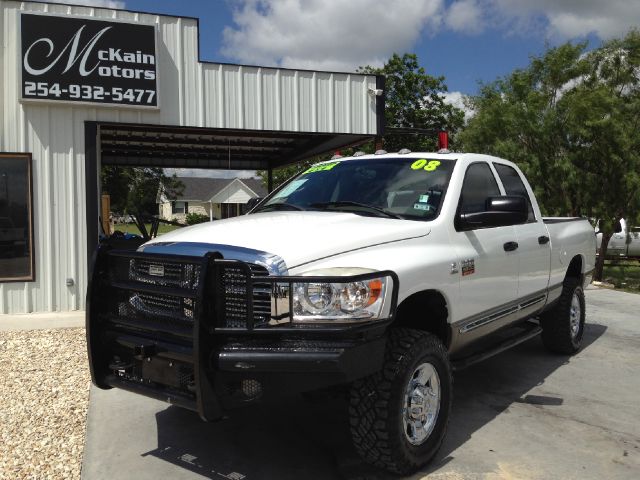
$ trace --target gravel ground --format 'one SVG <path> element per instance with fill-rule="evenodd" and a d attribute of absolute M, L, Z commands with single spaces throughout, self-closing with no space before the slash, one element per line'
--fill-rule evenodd
<path fill-rule="evenodd" d="M 80 479 L 90 381 L 86 352 L 85 331 L 81 328 L 0 332 L 0 480 L 33 479 Z"/>

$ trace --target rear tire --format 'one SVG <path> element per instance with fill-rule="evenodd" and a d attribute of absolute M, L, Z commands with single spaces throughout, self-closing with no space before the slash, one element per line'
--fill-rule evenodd
<path fill-rule="evenodd" d="M 568 277 L 564 279 L 562 293 L 558 302 L 553 308 L 541 316 L 542 336 L 543 345 L 551 352 L 563 354 L 574 354 L 580 349 L 584 332 L 585 318 L 585 303 L 584 292 L 578 278 Z"/>
<path fill-rule="evenodd" d="M 438 451 L 443 441 L 450 415 L 452 396 L 452 373 L 446 349 L 440 340 L 432 334 L 412 329 L 397 328 L 390 331 L 382 371 L 355 382 L 351 388 L 349 412 L 352 437 L 356 449 L 362 458 L 373 465 L 394 473 L 409 474 L 428 463 Z"/>

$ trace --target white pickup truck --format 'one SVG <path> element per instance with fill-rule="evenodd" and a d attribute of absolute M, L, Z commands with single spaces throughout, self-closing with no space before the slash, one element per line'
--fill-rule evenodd
<path fill-rule="evenodd" d="M 615 233 L 610 239 L 607 248 L 607 257 L 618 258 L 640 259 L 640 227 L 629 227 L 625 219 L 621 219 Z M 599 252 L 602 240 L 602 234 L 596 228 L 597 246 Z"/>
<path fill-rule="evenodd" d="M 348 385 L 350 423 L 354 444 L 364 459 L 379 467 L 402 474 L 416 470 L 432 458 L 443 441 L 451 410 L 453 372 L 541 333 L 543 345 L 552 352 L 571 355 L 580 348 L 585 320 L 584 286 L 589 283 L 595 260 L 595 233 L 587 220 L 578 218 L 543 218 L 531 188 L 516 165 L 499 158 L 476 154 L 399 152 L 332 159 L 313 166 L 274 191 L 244 216 L 186 228 L 162 236 L 133 251 L 113 250 L 107 243 L 97 250 L 88 296 L 87 325 L 89 355 L 93 382 L 100 388 L 121 388 L 197 411 L 206 421 L 221 418 L 225 410 L 288 392 L 306 391 L 333 385 Z"/>

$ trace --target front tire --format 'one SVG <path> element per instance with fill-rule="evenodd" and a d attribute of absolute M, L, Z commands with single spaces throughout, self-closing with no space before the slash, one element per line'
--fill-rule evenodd
<path fill-rule="evenodd" d="M 568 277 L 564 280 L 562 293 L 558 302 L 553 308 L 541 316 L 542 336 L 543 345 L 551 352 L 563 354 L 574 354 L 580 349 L 584 332 L 585 320 L 585 301 L 584 292 L 578 278 Z"/>
<path fill-rule="evenodd" d="M 443 441 L 450 415 L 452 396 L 452 372 L 446 349 L 440 340 L 432 334 L 412 329 L 397 328 L 390 331 L 382 371 L 355 382 L 351 388 L 349 412 L 352 437 L 356 449 L 362 458 L 369 463 L 394 473 L 405 474 L 412 473 L 430 461 L 438 451 Z"/>

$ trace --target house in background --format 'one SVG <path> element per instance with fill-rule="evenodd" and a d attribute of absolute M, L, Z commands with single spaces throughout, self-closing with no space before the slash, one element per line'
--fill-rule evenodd
<path fill-rule="evenodd" d="M 179 177 L 178 179 L 184 186 L 183 192 L 175 198 L 171 198 L 161 189 L 158 196 L 159 212 L 160 219 L 182 222 L 186 222 L 186 214 L 195 213 L 206 215 L 212 220 L 234 217 L 246 213 L 246 203 L 253 198 L 266 196 L 267 192 L 260 179 L 251 178 L 243 179 L 236 178 L 232 179 L 192 177 Z"/>

